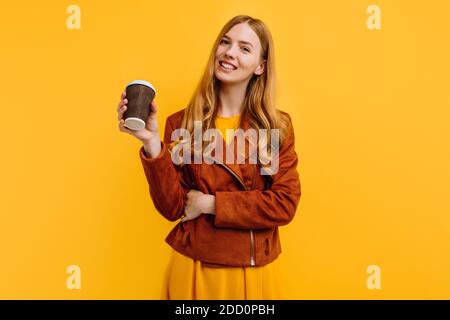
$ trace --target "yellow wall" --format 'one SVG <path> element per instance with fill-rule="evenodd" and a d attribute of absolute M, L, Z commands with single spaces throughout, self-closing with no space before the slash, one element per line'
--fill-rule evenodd
<path fill-rule="evenodd" d="M 81 299 L 102 298 L 157 299 L 170 248 L 163 240 L 174 224 L 161 218 L 152 204 L 138 153 L 140 143 L 117 129 L 116 106 L 125 84 L 134 79 L 147 79 L 156 85 L 161 135 L 166 117 L 186 105 L 202 72 L 214 40 L 224 23 L 236 14 L 248 14 L 266 21 L 274 37 L 278 71 L 278 104 L 281 109 L 290 113 L 296 126 L 296 144 L 302 188 L 302 199 L 294 222 L 281 228 L 283 278 L 286 286 L 285 297 L 292 299 L 336 299 L 450 298 L 450 256 L 449 153 L 450 83 L 448 1 L 324 1 L 180 1 L 52 1 L 2 2 L 0 10 L 2 49 L 0 53 L 2 121 L 0 126 L 1 146 L 0 298 Z M 68 289 L 66 267 L 77 264 L 81 271 L 81 289 Z M 65 11 L 73 3 L 81 8 L 81 29 L 68 29 L 66 22 L 70 14 Z M 381 10 L 381 30 L 369 30 L 367 7 L 375 3 Z M 380 267 L 381 288 L 372 290 L 367 287 L 367 268 L 372 265 Z"/>

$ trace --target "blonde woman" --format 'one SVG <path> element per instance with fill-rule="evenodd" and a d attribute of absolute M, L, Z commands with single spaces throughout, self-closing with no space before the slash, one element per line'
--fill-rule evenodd
<path fill-rule="evenodd" d="M 279 280 L 277 258 L 281 252 L 281 247 L 278 227 L 289 223 L 294 217 L 301 196 L 299 176 L 296 169 L 298 158 L 294 148 L 294 132 L 290 116 L 285 112 L 278 110 L 274 104 L 275 67 L 273 41 L 267 26 L 260 20 L 243 14 L 233 18 L 224 26 L 214 44 L 204 74 L 187 107 L 169 116 L 165 122 L 164 139 L 160 138 L 156 116 L 157 106 L 154 100 L 150 106 L 151 112 L 146 127 L 139 131 L 132 131 L 124 126 L 123 114 L 126 110 L 127 100 L 123 92 L 117 109 L 120 131 L 133 135 L 143 143 L 139 153 L 149 186 L 150 195 L 157 210 L 168 220 L 178 222 L 165 239 L 172 249 L 165 275 L 161 295 L 161 299 L 280 299 L 282 294 Z M 255 142 L 259 145 L 261 141 L 265 142 L 267 152 L 260 152 L 256 155 L 252 152 Z M 195 139 L 212 130 L 220 134 L 207 141 Z M 237 129 L 241 134 L 227 135 L 227 129 Z M 200 125 L 201 135 L 194 136 L 196 123 Z M 277 166 L 269 168 L 269 160 L 273 162 L 276 157 Z M 252 130 L 258 132 L 256 141 L 254 135 L 246 134 Z M 238 145 L 244 131 L 245 144 Z M 204 156 L 199 163 L 194 157 L 200 154 Z M 204 152 L 209 148 L 212 144 L 215 152 Z M 174 139 L 173 133 L 185 133 Z M 229 153 L 231 158 L 223 158 Z"/>

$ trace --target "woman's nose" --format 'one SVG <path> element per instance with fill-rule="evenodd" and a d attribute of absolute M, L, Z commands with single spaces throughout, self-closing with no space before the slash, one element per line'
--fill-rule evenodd
<path fill-rule="evenodd" d="M 236 55 L 236 47 L 234 46 L 229 47 L 226 51 L 226 54 L 227 58 L 232 58 L 234 59 Z"/>

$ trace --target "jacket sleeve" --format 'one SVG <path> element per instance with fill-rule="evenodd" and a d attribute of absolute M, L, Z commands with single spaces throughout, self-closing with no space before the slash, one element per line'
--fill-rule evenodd
<path fill-rule="evenodd" d="M 214 220 L 215 227 L 227 227 L 245 229 L 249 229 L 270 228 L 287 224 L 293 219 L 300 199 L 301 191 L 299 176 L 296 169 L 298 161 L 298 158 L 294 148 L 295 144 L 294 131 L 291 124 L 291 128 L 279 151 L 279 169 L 277 173 L 272 176 L 273 180 L 269 189 L 265 190 L 231 191 L 217 191 L 215 195 L 215 204 L 216 214 Z"/>
<path fill-rule="evenodd" d="M 162 215 L 170 221 L 175 221 L 183 215 L 185 203 L 185 197 L 190 188 L 190 182 L 186 172 L 186 165 L 181 168 L 175 165 L 172 161 L 171 154 L 168 147 L 171 141 L 171 134 L 174 129 L 169 119 L 167 117 L 164 133 L 164 138 L 161 144 L 161 153 L 155 158 L 148 157 L 142 145 L 139 151 L 139 153 L 144 170 L 149 186 L 149 191 L 155 207 Z"/>

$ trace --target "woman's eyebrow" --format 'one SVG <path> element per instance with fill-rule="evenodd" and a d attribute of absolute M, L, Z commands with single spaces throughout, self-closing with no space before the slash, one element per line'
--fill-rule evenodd
<path fill-rule="evenodd" d="M 241 40 L 237 42 L 247 44 L 253 47 L 253 45 L 249 42 Z M 226 38 L 231 39 L 229 36 L 225 35 L 222 37 Z"/>

